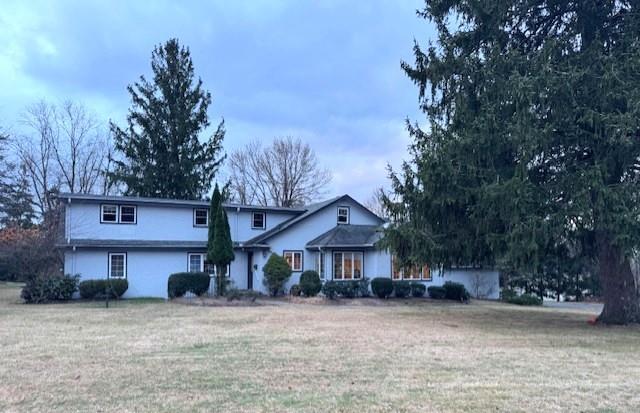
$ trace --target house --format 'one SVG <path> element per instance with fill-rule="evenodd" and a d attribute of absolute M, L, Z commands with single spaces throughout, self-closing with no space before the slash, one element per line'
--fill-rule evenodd
<path fill-rule="evenodd" d="M 392 257 L 387 251 L 376 248 L 376 241 L 381 238 L 384 221 L 347 194 L 303 207 L 284 208 L 225 203 L 235 256 L 228 273 L 236 288 L 265 291 L 262 268 L 272 253 L 280 254 L 290 263 L 293 273 L 286 290 L 298 282 L 303 270 L 316 270 L 323 280 L 355 280 L 363 278 L 386 277 L 424 282 L 428 285 L 440 285 L 449 280 L 463 282 L 471 292 L 493 298 L 498 297 L 498 272 L 463 268 L 444 272 L 430 271 L 428 267 L 402 270 L 395 268 Z M 207 202 L 151 198 L 78 194 L 61 194 L 59 198 L 64 207 L 64 237 L 58 245 L 64 250 L 64 271 L 68 274 L 78 274 L 82 279 L 127 278 L 130 286 L 124 297 L 167 297 L 167 277 L 176 272 L 212 270 L 206 260 L 209 206 Z"/>

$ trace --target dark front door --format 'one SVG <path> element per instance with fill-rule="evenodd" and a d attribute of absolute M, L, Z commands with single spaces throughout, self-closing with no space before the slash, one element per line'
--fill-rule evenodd
<path fill-rule="evenodd" d="M 253 252 L 249 251 L 247 254 L 247 285 L 247 289 L 252 291 L 253 287 L 253 264 L 252 260 L 253 256 Z"/>

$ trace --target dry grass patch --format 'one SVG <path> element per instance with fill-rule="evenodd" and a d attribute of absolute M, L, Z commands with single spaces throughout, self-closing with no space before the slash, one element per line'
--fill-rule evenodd
<path fill-rule="evenodd" d="M 585 323 L 590 314 L 542 308 L 526 308 L 490 303 L 463 305 L 422 301 L 407 305 L 323 305 L 282 303 L 278 305 L 250 307 L 189 306 L 160 302 L 117 302 L 114 308 L 105 309 L 101 303 L 74 303 L 58 305 L 30 306 L 16 304 L 19 290 L 0 285 L 0 347 L 3 353 L 0 368 L 0 411 L 66 412 L 71 411 L 171 412 L 182 411 L 363 412 L 488 411 L 638 411 L 640 407 L 640 329 L 636 327 L 594 327 Z"/>

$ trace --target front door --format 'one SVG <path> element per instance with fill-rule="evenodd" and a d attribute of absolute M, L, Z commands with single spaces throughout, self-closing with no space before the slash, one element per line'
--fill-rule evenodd
<path fill-rule="evenodd" d="M 249 251 L 247 254 L 247 278 L 247 289 L 252 291 L 253 287 L 253 264 L 252 260 L 253 256 L 253 252 Z"/>

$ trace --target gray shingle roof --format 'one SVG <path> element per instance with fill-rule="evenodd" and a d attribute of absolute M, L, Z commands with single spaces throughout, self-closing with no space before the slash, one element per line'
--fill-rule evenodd
<path fill-rule="evenodd" d="M 307 243 L 307 248 L 334 247 L 373 247 L 375 243 L 379 240 L 382 234 L 382 227 L 377 225 L 337 225 L 336 227 L 328 231 Z"/>
<path fill-rule="evenodd" d="M 175 241 L 153 240 L 126 240 L 104 239 L 72 239 L 68 242 L 64 241 L 56 245 L 60 247 L 72 247 L 119 248 L 165 248 L 169 249 L 173 248 L 178 249 L 192 248 L 197 249 L 207 248 L 207 241 Z"/>

